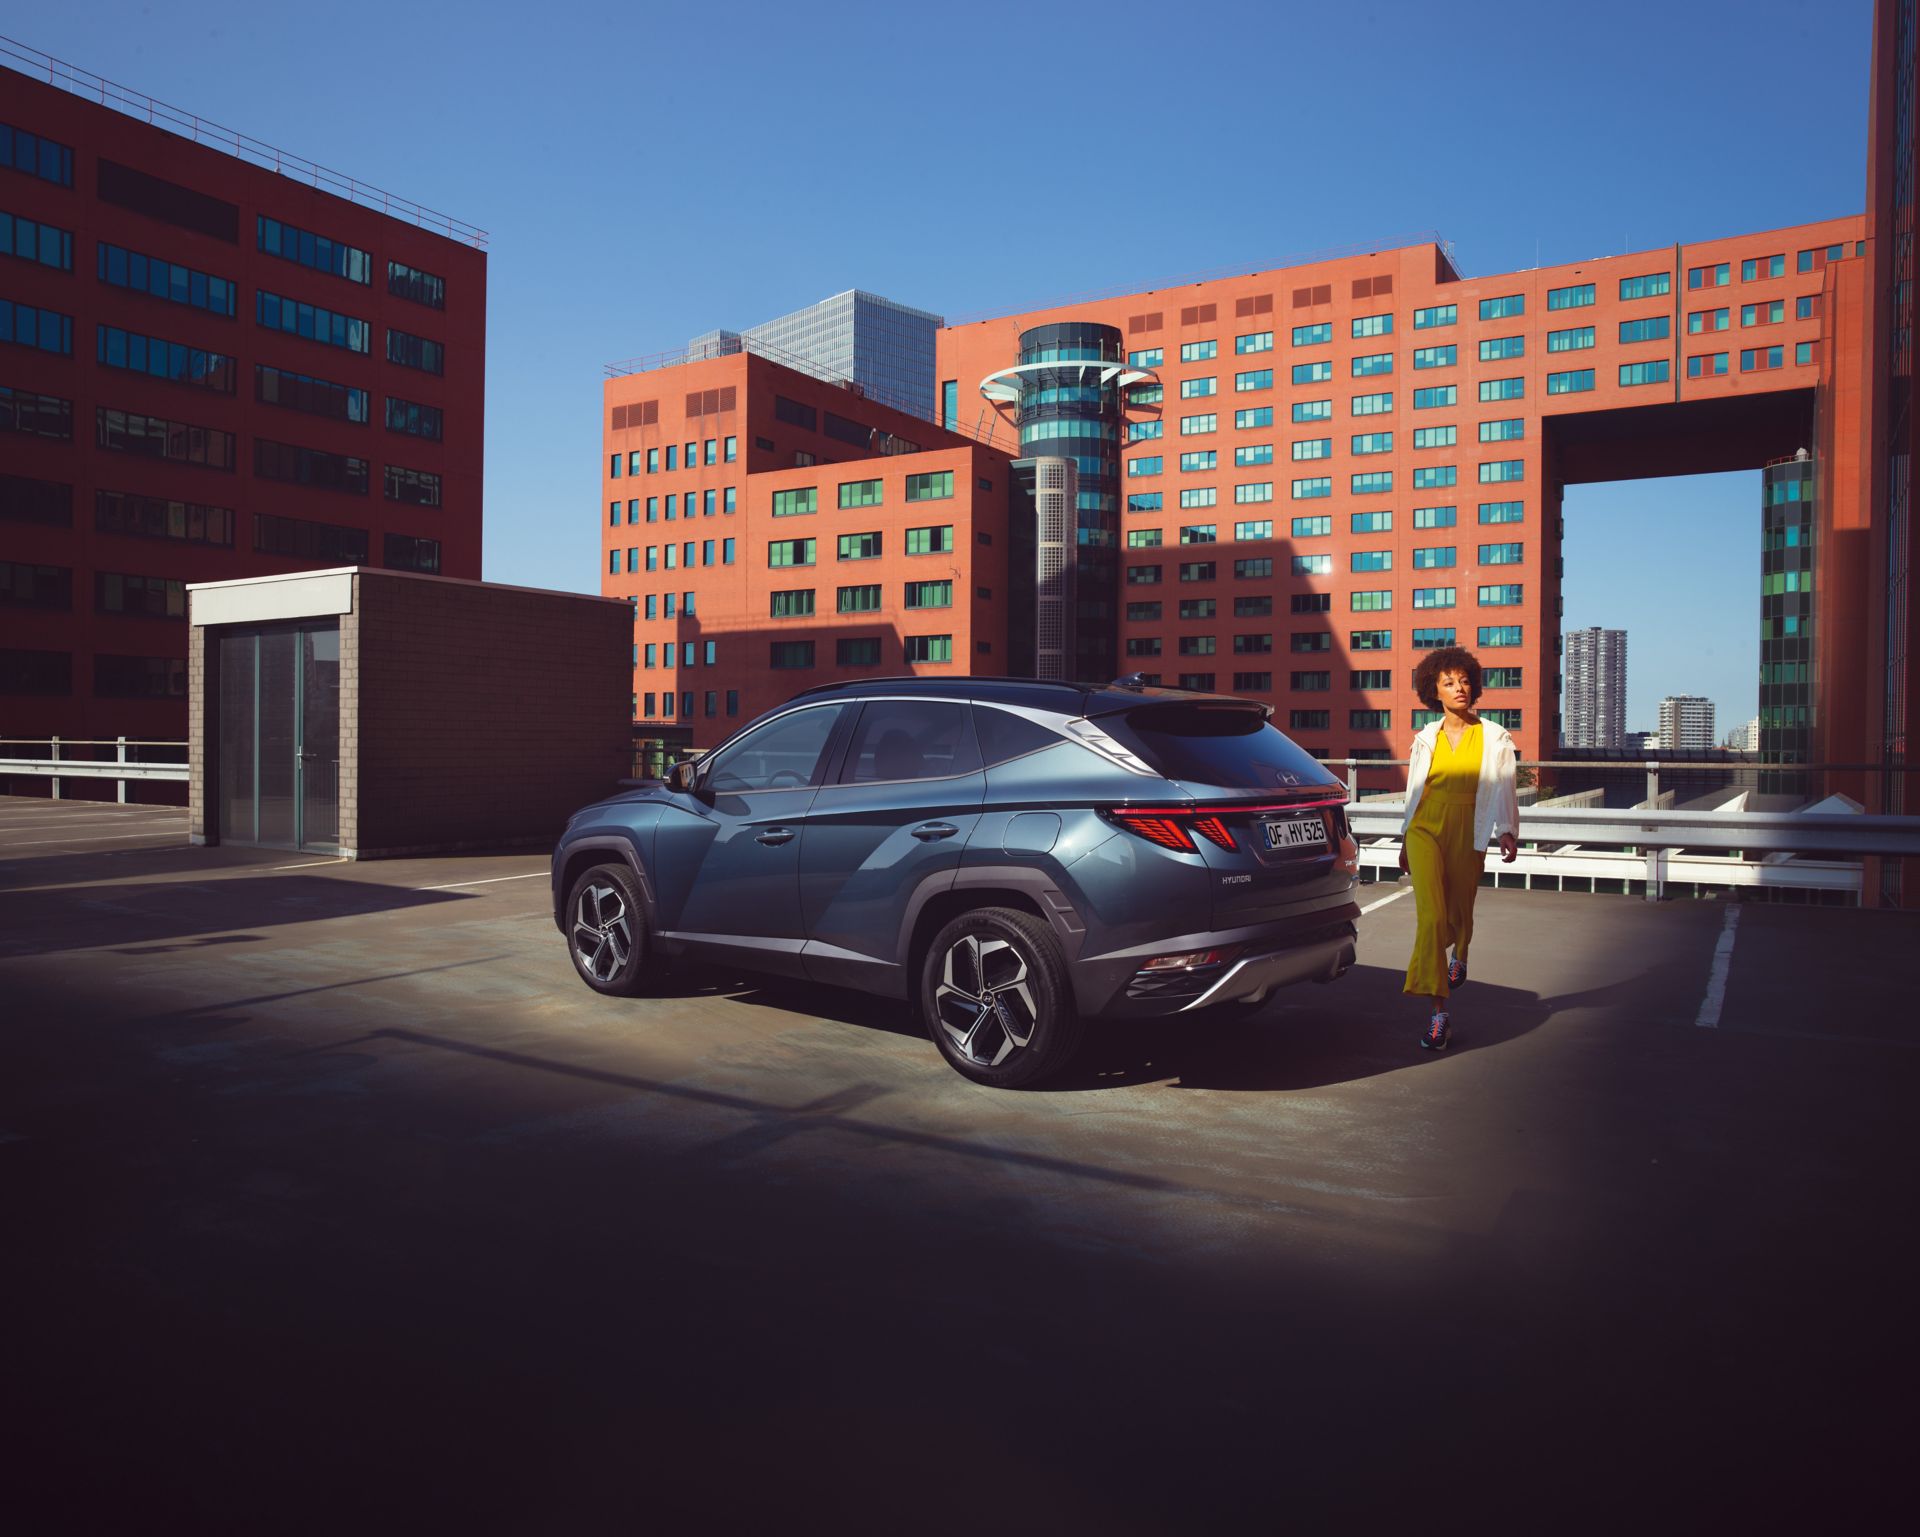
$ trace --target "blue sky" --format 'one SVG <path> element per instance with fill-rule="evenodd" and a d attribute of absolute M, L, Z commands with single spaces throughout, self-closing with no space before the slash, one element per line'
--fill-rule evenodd
<path fill-rule="evenodd" d="M 1269 267 L 1299 253 L 1439 230 L 1469 274 L 1498 272 L 1840 215 L 1862 207 L 1871 0 L 1617 1 L 1603 8 L 1499 3 L 1052 4 L 1034 0 L 1016 12 L 900 4 L 550 4 L 261 6 L 256 0 L 91 1 L 0 9 L 0 32 L 107 77 L 490 230 L 486 577 L 597 591 L 599 388 L 605 361 L 670 348 L 715 325 L 747 325 L 855 285 L 954 317 L 1009 312 L 1075 292 L 1141 287 L 1192 272 Z M 1723 728 L 1753 714 L 1757 640 L 1757 473 L 1576 489 L 1568 498 L 1565 625 L 1622 625 L 1631 631 L 1630 726 L 1651 725 L 1661 694 L 1697 691 L 1717 700 Z"/>

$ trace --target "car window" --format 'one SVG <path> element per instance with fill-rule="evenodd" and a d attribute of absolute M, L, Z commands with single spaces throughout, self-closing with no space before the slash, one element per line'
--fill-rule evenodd
<path fill-rule="evenodd" d="M 1098 718 L 1097 724 L 1160 773 L 1172 779 L 1238 789 L 1270 789 L 1337 784 L 1329 770 L 1271 725 L 1257 706 L 1227 701 L 1157 703 Z"/>
<path fill-rule="evenodd" d="M 803 787 L 816 783 L 824 750 L 842 706 L 826 705 L 803 709 L 777 718 L 717 752 L 702 781 L 705 788 L 717 794 Z"/>
<path fill-rule="evenodd" d="M 956 701 L 876 700 L 865 703 L 841 777 L 846 783 L 872 783 L 944 777 L 977 771 L 981 765 L 965 703 Z"/>
<path fill-rule="evenodd" d="M 975 727 L 983 760 L 988 767 L 1061 743 L 1063 737 L 1028 717 L 976 702 L 973 709 Z"/>

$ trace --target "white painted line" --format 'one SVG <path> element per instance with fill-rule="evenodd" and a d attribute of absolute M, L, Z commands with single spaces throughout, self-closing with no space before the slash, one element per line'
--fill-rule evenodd
<path fill-rule="evenodd" d="M 1410 882 L 1407 886 L 1395 891 L 1388 896 L 1377 900 L 1361 908 L 1360 912 L 1363 916 L 1400 898 L 1410 894 L 1412 890 Z"/>
<path fill-rule="evenodd" d="M 1708 985 L 1696 1022 L 1698 1028 L 1717 1028 L 1724 1003 L 1730 965 L 1741 908 L 1739 904 L 1728 902 L 1722 928 L 1714 952 Z"/>
<path fill-rule="evenodd" d="M 550 876 L 549 871 L 537 871 L 526 874 L 459 882 L 412 889 L 422 891 L 434 891 L 489 884 Z"/>
<path fill-rule="evenodd" d="M 182 816 L 162 819 L 150 818 L 129 819 L 111 818 L 58 818 L 31 820 L 19 819 L 9 820 L 0 818 L 0 836 L 17 831 L 37 831 L 84 826 L 118 826 L 130 828 L 150 827 L 159 822 L 170 825 L 186 826 L 188 818 Z"/>
<path fill-rule="evenodd" d="M 350 861 L 337 858 L 302 863 L 298 863 L 264 868 L 269 871 L 283 871 L 317 867 L 323 865 L 332 865 L 345 864 Z"/>
<path fill-rule="evenodd" d="M 183 841 L 183 830 L 144 833 L 130 832 L 119 834 L 72 838 L 57 838 L 26 840 L 13 840 L 0 838 L 0 855 L 11 848 L 54 844 L 67 845 L 84 843 L 119 842 L 131 839 L 146 839 L 165 838 Z"/>

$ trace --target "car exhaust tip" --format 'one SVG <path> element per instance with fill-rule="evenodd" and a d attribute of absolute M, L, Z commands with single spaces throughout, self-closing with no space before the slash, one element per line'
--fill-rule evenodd
<path fill-rule="evenodd" d="M 1325 984 L 1336 980 L 1345 975 L 1354 965 L 1356 958 L 1356 948 L 1350 943 L 1343 947 L 1333 963 L 1322 973 L 1313 979 L 1316 983 Z"/>

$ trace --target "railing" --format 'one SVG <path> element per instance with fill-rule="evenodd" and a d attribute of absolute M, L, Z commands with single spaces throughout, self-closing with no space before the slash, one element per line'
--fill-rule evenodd
<path fill-rule="evenodd" d="M 1899 858 L 1920 856 L 1920 817 L 1781 810 L 1675 810 L 1661 804 L 1673 795 L 1660 789 L 1661 760 L 1603 763 L 1545 759 L 1520 765 L 1531 769 L 1645 769 L 1648 795 L 1641 805 L 1624 809 L 1571 803 L 1582 797 L 1554 798 L 1520 807 L 1520 854 L 1511 866 L 1489 858 L 1487 869 L 1495 885 L 1516 884 L 1532 889 L 1539 880 L 1591 891 L 1616 890 L 1658 901 L 1674 886 L 1765 889 L 1839 893 L 1857 899 L 1862 892 L 1862 857 Z M 1405 795 L 1395 792 L 1360 798 L 1356 793 L 1359 770 L 1405 768 L 1405 760 L 1351 759 L 1326 761 L 1348 771 L 1349 821 L 1359 847 L 1364 879 L 1398 871 Z M 1867 765 L 1715 763 L 1664 761 L 1664 768 L 1748 774 L 1879 770 Z"/>
<path fill-rule="evenodd" d="M 114 779 L 117 783 L 117 800 L 126 803 L 128 781 L 187 783 L 190 769 L 185 759 L 189 744 L 182 741 L 145 741 L 119 737 L 112 739 L 0 739 L 0 754 L 11 748 L 28 747 L 45 750 L 46 757 L 0 755 L 0 779 L 13 775 L 52 779 L 52 799 L 61 799 L 63 779 Z M 63 757 L 63 751 L 81 748 L 114 748 L 115 754 L 112 759 Z M 156 749 L 180 754 L 180 762 L 140 760 L 139 752 Z"/>
<path fill-rule="evenodd" d="M 11 38 L 0 36 L 0 58 L 56 87 L 227 154 L 484 251 L 490 237 L 482 229 L 227 128 L 87 71 Z"/>

